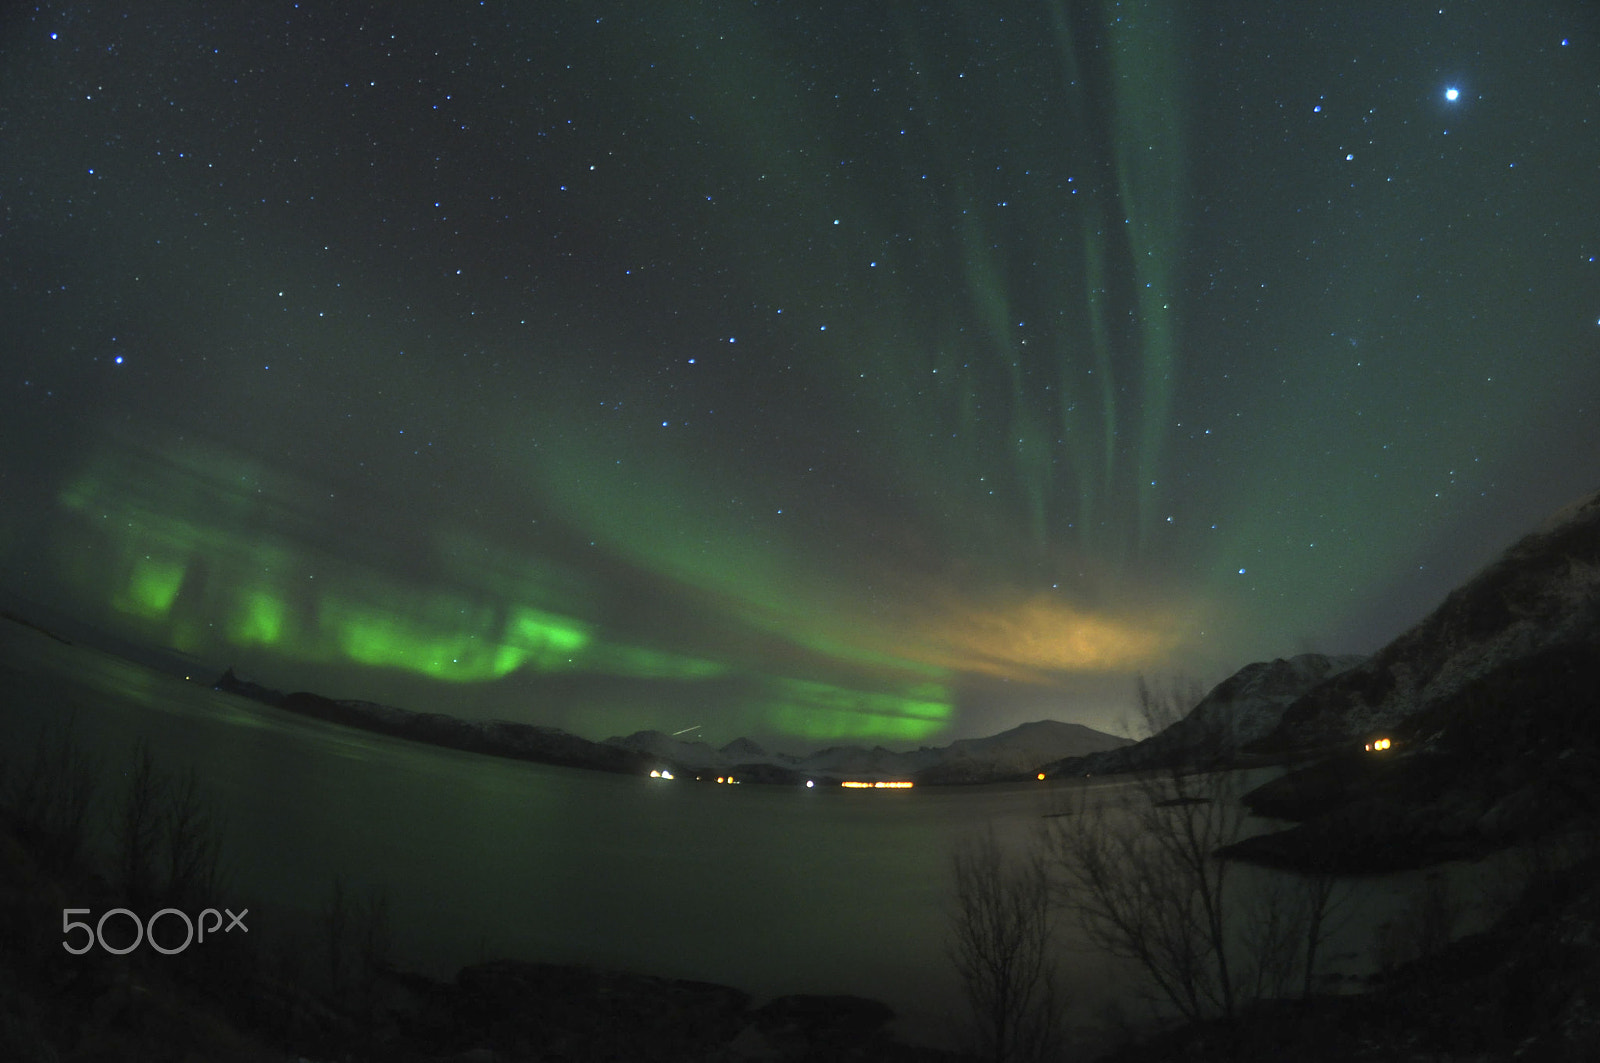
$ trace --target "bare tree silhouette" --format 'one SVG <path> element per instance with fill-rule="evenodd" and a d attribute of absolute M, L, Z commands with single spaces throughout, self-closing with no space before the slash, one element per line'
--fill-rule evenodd
<path fill-rule="evenodd" d="M 1008 856 L 991 827 L 982 834 L 965 840 L 952 855 L 956 897 L 950 950 L 971 1012 L 971 1038 L 977 1055 L 993 1063 L 1029 1063 L 1050 1058 L 1059 1045 L 1062 1006 L 1052 952 L 1052 895 L 1042 853 L 1035 851 L 1019 857 Z"/>
<path fill-rule="evenodd" d="M 91 833 L 92 816 L 98 792 L 99 764 L 78 742 L 76 713 L 69 712 L 41 725 L 34 743 L 32 759 L 25 765 L 6 761 L 3 774 L 3 802 L 11 807 L 20 828 L 38 843 L 40 853 L 54 870 L 71 866 L 83 852 Z"/>
<path fill-rule="evenodd" d="M 1167 751 L 1161 765 L 1142 772 L 1113 799 L 1091 800 L 1086 792 L 1074 814 L 1051 817 L 1044 840 L 1063 904 L 1075 913 L 1089 941 L 1102 950 L 1137 962 L 1155 991 L 1189 1021 L 1236 1017 L 1241 1006 L 1255 998 L 1284 995 L 1303 961 L 1313 965 L 1333 896 L 1332 876 L 1311 880 L 1315 887 L 1304 893 L 1283 882 L 1241 905 L 1245 884 L 1235 883 L 1232 864 L 1215 854 L 1241 837 L 1246 818 L 1237 774 L 1227 769 L 1230 720 L 1185 715 L 1203 696 L 1198 684 L 1176 681 L 1157 687 L 1140 679 L 1137 688 L 1140 714 L 1149 733 L 1160 734 L 1182 719 L 1182 741 Z"/>

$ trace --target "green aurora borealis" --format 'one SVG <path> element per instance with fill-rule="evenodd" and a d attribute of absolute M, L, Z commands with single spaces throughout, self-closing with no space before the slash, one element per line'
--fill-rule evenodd
<path fill-rule="evenodd" d="M 1114 727 L 1135 673 L 1190 672 L 1210 681 L 1273 654 L 1375 650 L 1546 512 L 1595 487 L 1600 466 L 1600 16 L 1591 4 L 1236 6 L 1048 1 L 944 4 L 632 3 L 341 8 L 165 3 L 148 13 L 70 4 L 7 16 L 0 42 L 0 321 L 8 353 L 0 380 L 0 595 L 270 683 L 439 711 L 552 723 L 592 736 L 702 725 L 708 739 L 922 742 L 990 732 L 1039 715 Z"/>

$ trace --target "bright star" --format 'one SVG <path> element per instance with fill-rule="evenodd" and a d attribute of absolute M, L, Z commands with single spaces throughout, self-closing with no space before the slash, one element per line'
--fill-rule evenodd
<path fill-rule="evenodd" d="M 1454 102 L 1459 98 L 1459 90 L 1454 87 L 1448 87 L 1445 92 L 1445 97 L 1447 101 Z"/>

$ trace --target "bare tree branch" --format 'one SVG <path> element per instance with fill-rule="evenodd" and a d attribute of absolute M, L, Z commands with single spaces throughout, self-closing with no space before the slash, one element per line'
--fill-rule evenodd
<path fill-rule="evenodd" d="M 991 826 L 985 833 L 963 842 L 951 857 L 956 894 L 950 951 L 972 1013 L 974 1048 L 983 1059 L 999 1063 L 1025 1063 L 1049 1058 L 1058 1045 L 1062 1007 L 1050 952 L 1052 931 L 1050 888 L 1041 853 L 1017 859 L 1007 857 Z"/>

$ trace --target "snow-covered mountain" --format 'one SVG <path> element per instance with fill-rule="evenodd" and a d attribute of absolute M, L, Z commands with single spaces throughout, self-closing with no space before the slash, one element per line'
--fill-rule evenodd
<path fill-rule="evenodd" d="M 726 767 L 739 761 L 728 757 L 704 741 L 685 741 L 655 730 L 645 730 L 623 737 L 613 737 L 605 740 L 605 744 L 657 758 L 670 766 L 695 769 Z"/>
<path fill-rule="evenodd" d="M 1409 731 L 1439 733 L 1464 726 L 1458 702 L 1487 703 L 1491 690 L 1502 691 L 1496 710 L 1504 721 L 1538 707 L 1527 697 L 1506 699 L 1504 691 L 1531 688 L 1529 675 L 1562 668 L 1575 674 L 1568 686 L 1588 682 L 1580 660 L 1600 646 L 1600 493 L 1564 508 L 1448 596 L 1432 613 L 1369 658 L 1311 655 L 1248 665 L 1212 690 L 1180 722 L 1131 747 L 1053 765 L 1051 771 L 1106 773 L 1136 770 L 1182 760 L 1236 759 L 1239 753 L 1277 755 L 1289 750 L 1324 747 L 1391 730 L 1410 720 Z"/>
<path fill-rule="evenodd" d="M 1132 744 L 1129 739 L 1103 733 L 1081 725 L 1047 720 L 1028 723 L 990 737 L 957 741 L 937 752 L 942 754 L 939 762 L 920 771 L 919 780 L 929 783 L 974 782 L 991 775 L 1008 776 L 1030 775 L 1059 760 L 1122 749 Z"/>
<path fill-rule="evenodd" d="M 1157 739 L 1157 743 L 1194 748 L 1210 744 L 1229 754 L 1273 731 L 1290 705 L 1323 682 L 1365 662 L 1362 655 L 1328 655 L 1311 653 L 1247 665 L 1211 690 L 1188 715 Z"/>
<path fill-rule="evenodd" d="M 1285 711 L 1280 722 L 1260 744 L 1265 750 L 1333 743 L 1391 728 L 1411 716 L 1446 704 L 1470 685 L 1534 657 L 1570 647 L 1593 646 L 1600 638 L 1600 493 L 1563 509 L 1452 593 L 1434 611 L 1365 662 L 1314 688 Z"/>
<path fill-rule="evenodd" d="M 736 761 L 754 761 L 766 759 L 770 756 L 765 749 L 758 744 L 747 738 L 738 738 L 722 747 L 721 754 Z"/>
<path fill-rule="evenodd" d="M 1338 866 L 1387 871 L 1449 859 L 1470 858 L 1580 823 L 1592 835 L 1600 806 L 1600 497 L 1594 494 L 1557 514 L 1449 595 L 1435 610 L 1364 663 L 1317 686 L 1288 708 L 1278 726 L 1254 747 L 1262 752 L 1326 751 L 1328 756 L 1258 787 L 1243 799 L 1260 816 L 1301 821 L 1291 830 L 1253 837 L 1228 850 L 1235 856 L 1292 866 Z M 1365 751 L 1367 738 L 1389 738 L 1381 751 Z"/>
<path fill-rule="evenodd" d="M 1332 656 L 1310 653 L 1291 658 L 1248 664 L 1210 690 L 1184 717 L 1157 734 L 1124 748 L 1056 763 L 1049 768 L 1053 772 L 1105 774 L 1140 770 L 1176 762 L 1232 759 L 1243 746 L 1272 732 L 1289 706 L 1323 682 L 1364 662 L 1361 656 Z"/>
<path fill-rule="evenodd" d="M 925 783 L 977 782 L 1027 775 L 1064 756 L 1078 756 L 1126 746 L 1129 741 L 1081 725 L 1039 720 L 987 738 L 960 740 L 944 747 L 925 747 L 911 751 L 894 751 L 883 747 L 835 746 L 802 757 L 768 752 L 747 739 L 738 739 L 718 750 L 702 742 L 684 742 L 653 730 L 607 740 L 606 744 L 660 758 L 663 765 L 677 769 L 735 771 L 760 765 L 823 778 L 910 779 Z"/>

